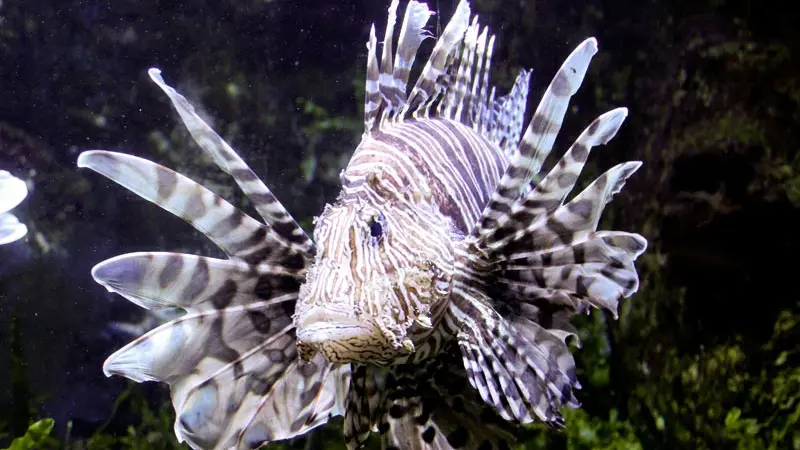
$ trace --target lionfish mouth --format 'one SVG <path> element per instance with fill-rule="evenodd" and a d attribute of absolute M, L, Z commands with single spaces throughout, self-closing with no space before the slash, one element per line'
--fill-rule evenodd
<path fill-rule="evenodd" d="M 334 311 L 328 308 L 317 306 L 297 317 L 296 321 L 297 333 L 297 348 L 299 356 L 305 360 L 310 360 L 318 351 L 332 363 L 349 363 L 379 360 L 394 348 L 375 323 Z"/>

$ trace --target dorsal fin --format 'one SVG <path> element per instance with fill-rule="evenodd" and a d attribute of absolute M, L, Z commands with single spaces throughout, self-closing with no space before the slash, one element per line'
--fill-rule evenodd
<path fill-rule="evenodd" d="M 365 82 L 365 102 L 364 115 L 365 135 L 369 134 L 375 126 L 375 121 L 381 107 L 381 101 L 379 87 L 379 78 L 380 70 L 376 55 L 377 43 L 375 28 L 374 23 L 370 30 L 370 37 L 367 46 L 368 50 L 367 65 L 367 70 Z"/>
<path fill-rule="evenodd" d="M 405 105 L 407 98 L 406 87 L 408 83 L 410 72 L 415 60 L 419 48 L 424 39 L 431 36 L 424 28 L 424 27 L 434 13 L 428 9 L 426 4 L 414 1 L 410 1 L 407 7 L 399 37 L 397 50 L 395 56 L 393 77 L 395 90 L 398 96 L 402 101 L 402 105 Z"/>
<path fill-rule="evenodd" d="M 415 119 L 442 118 L 457 121 L 472 128 L 487 139 L 501 147 L 509 158 L 516 149 L 520 138 L 528 91 L 529 71 L 521 71 L 510 94 L 495 99 L 495 88 L 489 84 L 489 73 L 495 38 L 486 27 L 481 27 L 476 16 L 471 16 L 469 2 L 465 0 L 459 2 L 449 22 L 437 40 L 431 53 L 412 87 L 410 80 L 410 72 L 421 44 L 429 34 L 424 28 L 433 14 L 425 4 L 412 0 L 406 8 L 394 58 L 391 58 L 399 0 L 393 0 L 389 8 L 380 62 L 377 53 L 377 40 L 373 26 L 367 46 L 368 50 L 365 102 L 365 137 L 387 123 L 396 123 L 411 118 Z"/>
<path fill-rule="evenodd" d="M 465 107 L 467 107 L 471 101 L 472 67 L 474 63 L 478 37 L 478 17 L 474 15 L 472 23 L 465 34 L 464 44 L 461 60 L 455 82 L 455 84 L 450 91 L 454 93 L 453 102 L 449 106 L 453 112 L 452 118 L 466 124 L 471 124 L 471 119 L 464 116 Z"/>
<path fill-rule="evenodd" d="M 440 83 L 440 78 L 446 75 L 449 67 L 455 61 L 451 57 L 454 51 L 463 40 L 468 24 L 470 9 L 467 0 L 461 0 L 458 5 L 453 15 L 435 45 L 432 53 L 423 69 L 421 74 L 410 94 L 406 110 L 402 111 L 403 115 L 407 111 L 411 112 L 415 118 L 420 116 L 429 117 L 429 108 L 447 86 Z"/>
<path fill-rule="evenodd" d="M 385 31 L 383 43 L 383 49 L 381 59 L 379 81 L 379 90 L 382 98 L 386 105 L 383 111 L 383 116 L 390 112 L 396 107 L 399 102 L 399 98 L 395 92 L 395 84 L 392 57 L 392 53 L 394 34 L 394 29 L 396 22 L 396 14 L 399 3 L 399 0 L 392 0 L 388 12 L 388 18 Z M 411 8 L 407 8 L 407 15 Z"/>

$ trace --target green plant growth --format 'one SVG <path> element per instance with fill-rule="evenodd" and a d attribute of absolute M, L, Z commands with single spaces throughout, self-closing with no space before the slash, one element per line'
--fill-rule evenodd
<path fill-rule="evenodd" d="M 58 449 L 60 446 L 58 440 L 51 436 L 54 425 L 54 419 L 42 419 L 30 425 L 24 435 L 13 440 L 10 446 L 3 450 L 37 450 Z"/>

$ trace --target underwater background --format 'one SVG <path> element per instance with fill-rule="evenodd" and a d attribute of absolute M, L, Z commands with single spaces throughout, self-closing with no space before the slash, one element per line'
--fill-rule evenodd
<path fill-rule="evenodd" d="M 147 68 L 157 67 L 243 157 L 306 229 L 339 190 L 338 176 L 361 136 L 366 44 L 371 22 L 384 23 L 388 1 L 207 0 L 159 1 L 7 0 L 0 2 L 0 168 L 27 182 L 29 197 L 12 213 L 29 228 L 26 238 L 0 247 L 0 447 L 24 448 L 153 449 L 189 448 L 175 443 L 167 387 L 104 377 L 101 363 L 113 351 L 162 320 L 95 284 L 89 272 L 94 264 L 118 254 L 156 249 L 217 256 L 221 253 L 190 226 L 105 179 L 75 166 L 79 152 L 103 148 L 151 159 L 195 179 L 237 204 L 247 201 L 196 147 L 159 89 L 147 77 Z M 800 14 L 765 1 L 638 1 L 472 0 L 473 9 L 497 36 L 492 72 L 494 83 L 507 90 L 520 68 L 533 68 L 529 114 L 568 51 L 587 36 L 596 36 L 600 49 L 571 108 L 555 147 L 563 150 L 594 117 L 616 106 L 628 106 L 630 115 L 611 146 L 596 151 L 587 166 L 583 184 L 621 160 L 642 160 L 645 164 L 604 212 L 603 227 L 641 232 L 651 244 L 638 263 L 642 284 L 638 294 L 622 303 L 619 320 L 598 311 L 575 320 L 584 346 L 576 352 L 582 408 L 565 411 L 568 426 L 562 432 L 532 425 L 520 440 L 521 449 L 551 449 L 800 448 L 800 367 L 798 361 L 800 290 L 791 287 L 797 276 L 800 226 Z M 339 419 L 301 439 L 268 448 L 343 448 Z M 456 0 L 429 0 L 436 21 L 447 22 Z"/>

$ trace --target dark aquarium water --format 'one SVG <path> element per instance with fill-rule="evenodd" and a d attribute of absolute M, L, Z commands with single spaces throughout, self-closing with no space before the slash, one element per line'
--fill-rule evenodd
<path fill-rule="evenodd" d="M 503 448 L 501 435 L 516 449 L 800 449 L 800 292 L 792 287 L 800 264 L 800 13 L 765 1 L 471 0 L 469 7 L 495 38 L 487 73 L 498 98 L 511 92 L 520 70 L 531 69 L 528 94 L 506 111 L 489 97 L 480 71 L 487 41 L 462 29 L 439 82 L 463 102 L 464 116 L 442 114 L 489 143 L 498 166 L 480 173 L 478 166 L 436 165 L 435 150 L 447 133 L 415 146 L 391 140 L 427 178 L 410 190 L 392 185 L 388 157 L 364 156 L 347 166 L 360 142 L 383 139 L 403 102 L 417 109 L 411 89 L 460 6 L 458 0 L 431 0 L 409 86 L 376 78 L 397 49 L 408 1 L 399 1 L 392 54 L 382 58 L 389 0 L 308 1 L 270 0 L 167 1 L 5 0 L 0 2 L 0 449 L 189 449 L 176 438 L 170 386 L 144 379 L 171 381 L 184 438 L 199 448 L 243 448 L 270 440 L 269 448 L 344 448 L 367 435 L 366 448 Z M 523 198 L 552 169 L 550 188 L 575 182 L 567 203 L 602 174 L 627 160 L 643 163 L 604 210 L 601 195 L 558 212 L 603 211 L 592 227 L 640 234 L 648 247 L 582 247 L 554 209 L 541 213 L 548 233 L 538 240 L 531 200 L 507 222 L 477 221 L 504 172 L 519 175 Z M 425 330 L 444 338 L 434 363 L 404 361 L 382 368 L 359 355 L 329 364 L 344 349 L 317 343 L 323 331 L 292 317 L 295 301 L 318 304 L 361 295 L 381 305 L 414 297 L 420 305 L 389 312 L 417 317 L 394 335 L 367 318 L 356 323 L 397 355 L 420 354 Z M 358 284 L 351 293 L 317 297 L 313 286 L 340 283 L 340 273 L 369 273 L 379 261 L 353 254 L 385 255 L 404 238 L 399 258 L 414 261 L 405 280 Z M 576 182 L 561 157 L 598 116 L 623 106 L 598 125 L 615 139 L 593 150 Z M 438 207 L 405 213 L 393 202 L 358 210 L 351 227 L 323 208 L 347 200 L 342 181 L 363 206 L 374 195 Z M 104 360 L 149 330 L 182 316 L 183 324 L 141 344 L 134 359 L 106 369 L 125 376 L 105 376 Z M 526 147 L 516 143 L 530 124 L 542 168 L 503 172 Z M 581 85 L 580 76 L 558 70 L 575 48 L 591 49 L 598 45 Z M 543 267 L 515 269 L 510 259 L 563 244 L 570 255 L 535 256 Z M 609 304 L 580 277 L 594 274 L 618 288 Z M 580 83 L 564 111 L 535 110 L 548 91 L 556 101 Z M 473 194 L 476 212 L 458 203 L 437 203 L 437 191 Z M 461 40 L 473 46 L 475 73 L 457 72 Z M 111 262 L 92 276 L 92 268 L 111 257 L 138 252 L 170 252 Z M 527 247 L 503 253 L 514 235 L 534 236 Z M 145 159 L 125 164 L 104 154 L 82 152 L 100 149 Z M 456 308 L 460 283 L 480 291 Z M 559 113 L 564 119 L 548 157 L 545 148 Z M 156 203 L 173 205 L 170 213 L 122 186 L 126 180 Z M 368 70 L 370 31 L 375 23 L 375 66 Z M 339 241 L 352 247 L 336 262 L 327 262 Z M 267 227 L 223 208 L 223 198 L 232 204 Z M 472 191 L 440 180 L 476 180 Z M 324 310 L 321 323 L 351 320 Z M 258 361 L 250 361 L 242 340 L 259 349 Z M 365 128 L 365 105 L 381 105 Z M 276 213 L 272 194 L 295 220 Z M 388 351 L 371 341 L 361 347 L 377 354 Z M 256 419 L 246 414 L 253 404 L 265 405 Z M 477 222 L 494 233 L 481 242 Z M 190 184 L 147 160 L 195 180 Z M 150 68 L 158 68 L 166 85 L 159 87 Z M 197 384 L 186 404 L 184 382 Z M 605 266 L 579 264 L 603 256 Z M 236 150 L 227 151 L 210 128 Z M 447 335 L 451 311 L 456 331 Z M 270 189 L 260 191 L 253 173 Z"/>

